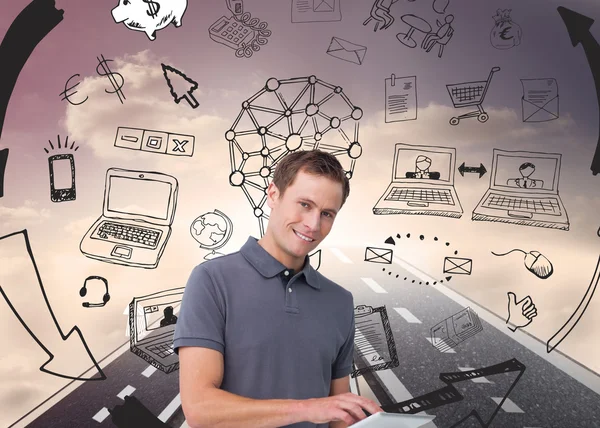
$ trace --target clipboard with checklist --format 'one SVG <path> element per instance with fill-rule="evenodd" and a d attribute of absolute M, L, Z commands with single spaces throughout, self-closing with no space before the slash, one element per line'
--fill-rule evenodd
<path fill-rule="evenodd" d="M 416 80 L 416 76 L 409 76 L 397 78 L 393 73 L 390 78 L 385 79 L 385 123 L 412 120 L 417 120 L 417 103 Z"/>
<path fill-rule="evenodd" d="M 366 373 L 397 367 L 400 365 L 391 328 L 385 306 L 375 307 L 364 305 L 357 305 L 354 311 L 355 323 L 354 369 L 351 375 L 351 379 Z"/>

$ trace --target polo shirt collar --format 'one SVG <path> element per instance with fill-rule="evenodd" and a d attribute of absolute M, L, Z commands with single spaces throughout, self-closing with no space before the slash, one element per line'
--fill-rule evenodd
<path fill-rule="evenodd" d="M 250 235 L 245 244 L 241 247 L 240 252 L 249 263 L 264 277 L 271 278 L 281 273 L 287 269 L 285 266 L 258 244 L 258 239 Z M 300 271 L 303 273 L 307 283 L 315 289 L 320 290 L 320 285 L 316 271 L 310 265 L 310 259 L 307 254 L 305 258 L 304 268 Z"/>

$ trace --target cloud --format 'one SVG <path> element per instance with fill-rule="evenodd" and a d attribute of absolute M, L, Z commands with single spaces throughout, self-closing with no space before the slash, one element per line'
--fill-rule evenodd
<path fill-rule="evenodd" d="M 9 277 L 16 274 L 31 265 L 30 264 L 29 258 L 22 257 L 18 256 L 14 256 L 2 255 L 2 277 Z"/>
<path fill-rule="evenodd" d="M 97 220 L 97 216 L 93 217 L 89 216 L 84 218 L 80 218 L 76 220 L 71 221 L 64 226 L 64 230 L 69 233 L 77 237 L 83 237 L 90 227 Z"/>
<path fill-rule="evenodd" d="M 114 147 L 114 141 L 118 127 L 140 128 L 173 133 L 190 134 L 195 136 L 195 147 L 194 156 L 202 156 L 197 152 L 208 151 L 213 146 L 226 144 L 223 135 L 230 125 L 230 121 L 211 114 L 202 114 L 205 110 L 203 101 L 204 89 L 200 87 L 192 93 L 202 106 L 194 110 L 183 100 L 177 105 L 171 96 L 162 72 L 161 63 L 169 64 L 168 59 L 156 57 L 149 49 L 133 55 L 126 55 L 121 58 L 115 58 L 114 63 L 108 63 L 112 71 L 120 73 L 125 81 L 122 91 L 126 98 L 122 105 L 114 94 L 106 94 L 105 89 L 112 90 L 106 77 L 100 76 L 85 77 L 80 86 L 80 90 L 89 96 L 88 102 L 78 106 L 68 105 L 63 123 L 72 139 L 86 142 L 96 157 L 109 160 L 122 159 L 131 159 L 132 154 L 157 165 L 168 162 L 181 169 L 190 169 L 189 158 L 139 152 Z M 232 96 L 230 91 L 220 95 Z"/>
<path fill-rule="evenodd" d="M 51 391 L 47 391 L 47 388 L 39 387 L 40 383 L 35 381 L 24 381 L 22 378 L 11 382 L 6 382 L 5 391 L 0 390 L 0 406 L 4 409 L 10 409 L 15 412 L 14 418 L 16 419 L 18 414 L 17 409 L 22 409 L 23 412 L 27 410 L 36 400 L 41 400 Z"/>
<path fill-rule="evenodd" d="M 35 208 L 38 203 L 37 201 L 26 200 L 23 206 L 12 208 L 0 206 L 0 223 L 2 227 L 10 228 L 16 224 L 39 224 L 43 222 L 51 216 L 51 213 L 49 209 L 43 208 L 39 210 Z"/>

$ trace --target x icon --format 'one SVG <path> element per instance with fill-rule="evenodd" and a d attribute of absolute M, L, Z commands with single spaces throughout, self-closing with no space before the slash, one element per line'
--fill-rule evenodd
<path fill-rule="evenodd" d="M 173 149 L 173 150 L 171 151 L 176 152 L 176 151 L 184 153 L 185 152 L 184 148 L 183 148 L 186 143 L 188 143 L 188 140 L 184 140 L 181 142 L 177 139 L 174 138 L 173 141 L 176 145 Z"/>

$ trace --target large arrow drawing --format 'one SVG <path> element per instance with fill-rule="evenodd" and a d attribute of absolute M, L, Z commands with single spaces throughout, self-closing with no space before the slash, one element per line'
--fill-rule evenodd
<path fill-rule="evenodd" d="M 600 279 L 600 256 L 599 256 L 593 276 L 587 289 L 579 304 L 573 313 L 564 324 L 547 342 L 547 353 L 553 351 L 555 347 L 559 345 L 574 328 L 582 317 L 590 303 Z"/>
<path fill-rule="evenodd" d="M 557 10 L 564 22 L 571 40 L 573 47 L 581 43 L 591 70 L 594 80 L 598 102 L 600 107 L 600 46 L 598 42 L 591 33 L 590 29 L 595 20 L 564 7 L 560 6 Z M 600 172 L 600 132 L 599 130 L 598 141 L 591 166 L 591 170 L 594 176 Z M 600 114 L 599 116 L 599 125 L 600 123 Z"/>
<path fill-rule="evenodd" d="M 49 302 L 37 267 L 26 230 L 22 230 L 0 237 L 0 245 L 12 245 L 17 241 L 23 240 L 29 258 L 37 279 L 37 283 L 25 280 L 12 284 L 0 284 L 0 292 L 19 321 L 36 342 L 49 357 L 47 361 L 40 367 L 40 371 L 63 378 L 77 380 L 106 380 L 105 375 L 94 358 L 79 328 L 75 326 L 65 335 L 60 327 Z M 60 373 L 46 367 L 56 358 L 59 362 L 66 359 L 78 361 L 78 357 L 56 349 L 52 353 L 39 337 L 44 337 L 45 341 L 52 341 L 51 336 L 58 331 L 67 350 L 66 342 L 73 334 L 72 341 L 81 342 L 89 358 L 98 372 L 100 377 L 85 378 L 72 374 Z M 34 332 L 28 325 L 25 318 L 36 318 L 36 324 L 40 324 L 47 328 L 42 331 Z M 15 298 L 17 294 L 28 296 L 27 300 Z M 48 317 L 43 323 L 39 320 Z M 38 285 L 40 291 L 35 291 Z M 22 305 L 21 309 L 15 306 Z M 53 324 L 56 330 L 51 329 Z"/>
<path fill-rule="evenodd" d="M 2 79 L 0 83 L 0 134 L 1 136 L 7 106 L 18 77 L 24 65 L 35 48 L 46 35 L 62 21 L 64 11 L 55 9 L 55 0 L 34 0 L 22 10 L 9 27 L 0 45 L 0 61 L 2 65 Z"/>
<path fill-rule="evenodd" d="M 8 147 L 0 150 L 0 198 L 3 197 L 4 189 L 4 176 L 8 157 L 9 151 Z"/>
<path fill-rule="evenodd" d="M 6 113 L 10 98 L 19 75 L 27 60 L 40 41 L 54 28 L 62 21 L 64 11 L 56 9 L 54 0 L 34 0 L 25 7 L 14 20 L 8 29 L 0 45 L 0 61 L 2 69 L 2 77 L 0 81 L 0 135 L 1 137 Z M 0 198 L 4 196 L 4 176 L 8 155 L 8 148 L 0 152 Z"/>
<path fill-rule="evenodd" d="M 454 428 L 458 427 L 469 418 L 473 418 L 484 428 L 488 428 L 492 422 L 507 398 L 518 382 L 525 370 L 525 366 L 516 359 L 512 359 L 492 366 L 466 371 L 441 373 L 439 378 L 448 385 L 442 388 L 408 400 L 394 404 L 381 406 L 384 412 L 414 414 L 430 410 L 440 406 L 458 402 L 464 399 L 463 395 L 455 388 L 454 384 L 459 382 L 470 381 L 477 378 L 511 372 L 519 372 L 511 385 L 491 415 L 488 421 L 484 421 L 482 416 L 475 409 L 471 410 L 468 414 L 457 421 L 452 423 L 448 428 Z"/>

